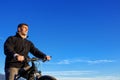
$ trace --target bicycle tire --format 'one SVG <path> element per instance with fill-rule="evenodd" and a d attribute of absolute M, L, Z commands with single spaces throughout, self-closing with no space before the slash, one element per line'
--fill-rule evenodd
<path fill-rule="evenodd" d="M 45 76 L 41 76 L 38 80 L 57 80 L 55 77 L 47 75 L 43 75 Z"/>

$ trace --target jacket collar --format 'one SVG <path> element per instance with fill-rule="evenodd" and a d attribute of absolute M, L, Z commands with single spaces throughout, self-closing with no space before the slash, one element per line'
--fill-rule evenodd
<path fill-rule="evenodd" d="M 15 36 L 23 39 L 17 31 Z M 25 39 L 29 37 L 27 35 L 27 37 Z"/>

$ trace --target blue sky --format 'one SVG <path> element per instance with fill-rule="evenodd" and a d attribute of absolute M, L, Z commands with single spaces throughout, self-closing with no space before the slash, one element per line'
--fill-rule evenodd
<path fill-rule="evenodd" d="M 29 40 L 33 41 L 33 42 L 37 48 L 38 48 L 45 53 L 52 56 L 52 60 L 48 62 L 44 63 L 42 63 L 42 69 L 44 74 L 51 74 L 55 76 L 60 80 L 120 80 L 120 45 L 120 1 L 118 0 L 4 0 L 0 0 L 0 27 L 1 25 L 0 34 L 0 49 L 1 53 L 0 58 L 1 59 L 0 64 L 0 73 L 4 73 L 4 61 L 5 57 L 3 49 L 3 46 L 4 42 L 8 36 L 14 35 L 16 33 L 16 29 L 18 24 L 23 22 L 28 24 L 29 26 Z"/>

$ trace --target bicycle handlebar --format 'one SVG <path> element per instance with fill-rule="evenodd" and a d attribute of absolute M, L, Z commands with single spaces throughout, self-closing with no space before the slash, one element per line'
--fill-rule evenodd
<path fill-rule="evenodd" d="M 22 62 L 27 62 L 25 61 L 30 62 L 32 62 L 40 60 L 43 62 L 48 61 L 50 60 L 45 59 L 47 58 L 42 59 L 35 57 L 31 58 L 24 58 L 26 59 Z M 17 61 L 11 61 L 9 62 L 15 63 L 16 62 L 20 62 L 16 60 Z M 50 55 L 50 57 L 51 57 L 51 56 Z"/>
<path fill-rule="evenodd" d="M 42 62 L 48 61 L 50 61 L 45 58 L 43 60 L 39 58 L 35 57 L 31 58 L 27 58 L 28 63 L 30 61 L 35 61 L 42 60 Z M 51 56 L 50 56 L 51 58 L 53 57 Z"/>
<path fill-rule="evenodd" d="M 32 58 L 27 58 L 26 62 L 27 61 L 30 62 L 31 61 L 35 61 L 40 60 L 42 59 L 34 57 Z"/>

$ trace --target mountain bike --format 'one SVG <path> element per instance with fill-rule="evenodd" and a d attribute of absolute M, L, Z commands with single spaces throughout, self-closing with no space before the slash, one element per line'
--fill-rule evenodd
<path fill-rule="evenodd" d="M 49 75 L 42 75 L 42 72 L 38 70 L 38 68 L 35 63 L 35 62 L 39 61 L 37 62 L 41 61 L 41 59 L 34 57 L 33 58 L 29 58 L 28 57 L 27 62 L 31 62 L 31 66 L 30 66 L 27 68 L 21 68 L 18 73 L 15 77 L 15 80 L 19 80 L 21 77 L 27 80 L 29 80 L 31 74 L 35 74 L 34 75 L 32 80 L 58 80 L 54 77 Z M 44 63 L 46 60 L 43 60 Z"/>

